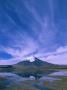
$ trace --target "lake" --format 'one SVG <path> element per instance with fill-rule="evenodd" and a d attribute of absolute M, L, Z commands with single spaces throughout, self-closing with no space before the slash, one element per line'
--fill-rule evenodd
<path fill-rule="evenodd" d="M 22 73 L 20 76 L 18 73 L 6 72 L 0 72 L 0 90 L 67 90 L 67 70 L 56 70 L 58 71 L 54 71 L 50 73 L 46 73 L 48 74 L 44 73 L 40 78 L 39 75 L 37 79 L 34 74 L 34 77 L 33 75 L 25 76 L 23 77 Z"/>

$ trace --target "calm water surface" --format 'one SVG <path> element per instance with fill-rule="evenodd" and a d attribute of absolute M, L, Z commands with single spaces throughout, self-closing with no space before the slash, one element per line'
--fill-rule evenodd
<path fill-rule="evenodd" d="M 13 73 L 4 72 L 0 72 L 0 90 L 67 90 L 67 71 L 65 70 L 58 70 L 60 71 L 55 71 L 47 74 L 41 75 L 43 76 L 37 79 L 36 78 L 35 76 L 23 77 L 17 74 Z"/>

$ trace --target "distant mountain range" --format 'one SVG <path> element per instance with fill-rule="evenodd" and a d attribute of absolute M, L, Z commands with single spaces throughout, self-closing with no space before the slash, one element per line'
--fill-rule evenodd
<path fill-rule="evenodd" d="M 29 66 L 33 67 L 34 66 L 38 67 L 51 68 L 67 68 L 67 65 L 58 65 L 46 62 L 47 61 L 43 61 L 35 57 L 35 60 L 32 62 L 29 61 L 31 60 L 25 60 L 12 65 L 0 65 L 0 67 L 8 67 L 15 66 L 13 67 L 22 66 L 27 67 L 27 66 L 31 67 Z"/>
<path fill-rule="evenodd" d="M 46 62 L 47 61 L 43 61 L 37 58 L 34 58 L 36 59 L 32 62 L 29 61 L 31 60 L 26 60 L 18 63 L 13 66 L 18 66 L 16 65 L 21 66 L 31 66 L 44 67 L 50 67 L 48 68 L 54 67 L 58 68 L 59 66 L 59 68 L 63 67 L 67 67 L 67 65 L 58 65 Z"/>
<path fill-rule="evenodd" d="M 45 61 L 43 61 L 37 58 L 34 58 L 36 59 L 32 62 L 29 61 L 31 60 L 27 60 L 16 63 L 18 64 L 8 65 L 0 65 L 0 69 L 1 73 L 3 71 L 10 71 L 11 73 L 11 71 L 15 73 L 22 73 L 27 74 L 25 75 L 32 73 L 30 74 L 42 73 L 46 72 L 49 73 L 46 71 L 51 70 L 49 71 L 53 70 L 51 71 L 56 70 L 63 69 L 67 69 L 67 65 L 58 65 L 49 63 Z"/>
<path fill-rule="evenodd" d="M 26 60 L 18 63 L 14 65 L 22 65 L 33 66 L 33 65 L 36 66 L 44 66 L 42 65 L 48 66 L 55 65 L 50 63 L 49 63 L 45 61 L 43 61 L 37 58 L 34 58 L 36 59 L 32 62 L 29 61 L 31 60 Z"/>

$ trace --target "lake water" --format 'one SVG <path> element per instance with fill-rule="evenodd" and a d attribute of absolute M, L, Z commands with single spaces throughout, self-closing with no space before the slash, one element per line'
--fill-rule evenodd
<path fill-rule="evenodd" d="M 50 72 L 52 73 L 43 74 L 42 77 L 38 78 L 34 77 L 36 76 L 31 76 L 31 75 L 28 77 L 24 77 L 19 75 L 15 73 L 4 72 L 0 72 L 0 90 L 67 90 L 67 71 L 65 70 L 57 70 L 59 71 Z"/>

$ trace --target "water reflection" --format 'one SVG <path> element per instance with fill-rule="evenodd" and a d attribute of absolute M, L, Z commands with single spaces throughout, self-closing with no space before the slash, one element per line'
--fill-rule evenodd
<path fill-rule="evenodd" d="M 22 77 L 18 75 L 13 73 L 3 72 L 1 73 L 0 74 L 0 90 L 4 90 L 2 89 L 7 90 L 5 89 L 12 85 L 17 84 L 17 85 L 24 81 L 29 80 L 35 80 L 35 77 L 33 76 L 28 77 L 30 78 L 24 77 Z"/>
<path fill-rule="evenodd" d="M 62 86 L 61 88 L 62 85 L 64 87 L 65 85 L 66 89 L 63 90 L 67 90 L 67 85 L 66 86 L 67 80 L 67 71 L 65 70 L 58 70 L 60 71 L 51 72 L 51 74 L 41 74 L 43 75 L 39 78 L 37 80 L 35 76 L 31 76 L 31 75 L 28 77 L 24 77 L 14 73 L 4 72 L 0 72 L 0 90 L 27 90 L 28 87 L 29 89 L 30 90 L 62 90 Z M 61 78 L 57 76 L 63 76 Z"/>
<path fill-rule="evenodd" d="M 52 82 L 53 81 L 59 80 L 61 79 L 57 78 L 46 76 L 41 77 L 39 80 L 44 81 L 48 81 Z"/>
<path fill-rule="evenodd" d="M 3 72 L 4 73 L 0 73 L 0 77 L 5 78 L 14 82 L 18 82 L 28 80 L 34 80 L 36 78 L 33 76 L 28 77 L 30 78 L 26 77 L 22 77 L 18 75 L 13 73 Z"/>
<path fill-rule="evenodd" d="M 55 72 L 54 72 L 48 75 L 53 76 L 67 76 L 67 70 L 60 70 Z"/>

